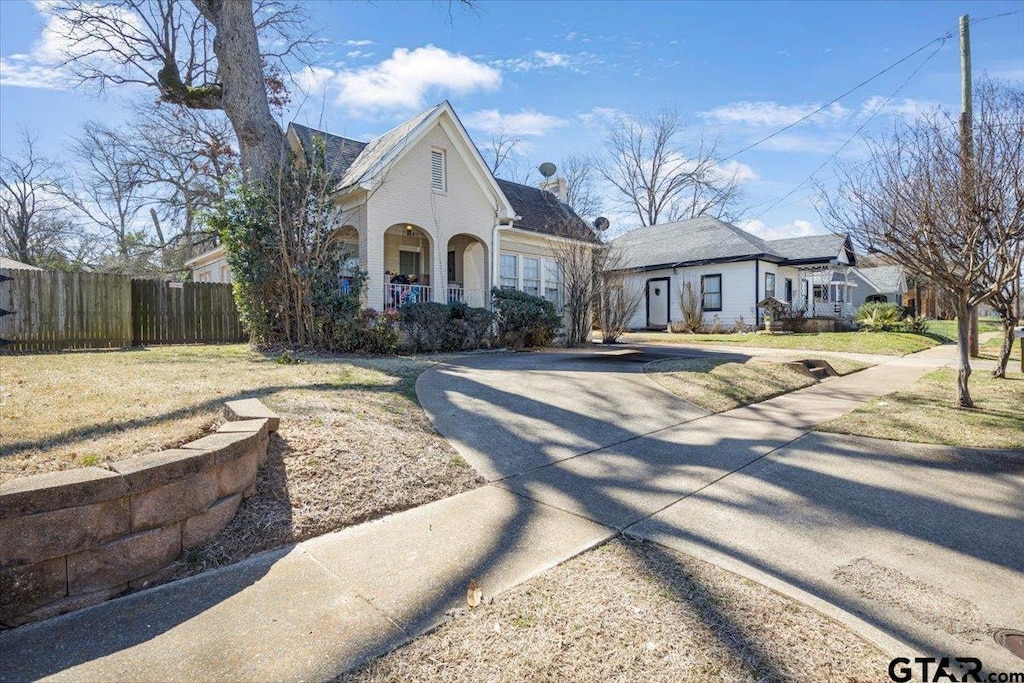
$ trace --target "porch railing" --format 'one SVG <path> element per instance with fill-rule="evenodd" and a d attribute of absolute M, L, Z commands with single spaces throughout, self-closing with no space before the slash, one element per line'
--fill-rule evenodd
<path fill-rule="evenodd" d="M 853 303 L 847 302 L 809 301 L 803 302 L 802 309 L 807 317 L 816 317 L 853 320 L 854 308 Z M 799 309 L 802 307 L 798 304 L 794 308 Z"/>
<path fill-rule="evenodd" d="M 455 285 L 448 285 L 448 303 L 463 303 L 472 307 L 489 307 L 489 298 L 485 291 L 477 289 L 467 289 L 463 287 Z"/>
<path fill-rule="evenodd" d="M 386 308 L 395 308 L 408 303 L 420 303 L 432 300 L 431 293 L 431 287 L 417 284 L 389 284 L 384 284 L 384 299 Z"/>

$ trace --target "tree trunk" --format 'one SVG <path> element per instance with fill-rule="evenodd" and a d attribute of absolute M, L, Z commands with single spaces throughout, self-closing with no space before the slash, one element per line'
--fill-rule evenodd
<path fill-rule="evenodd" d="M 962 292 L 958 294 L 957 308 L 958 306 L 957 326 L 958 338 L 957 399 L 958 405 L 963 408 L 973 408 L 974 404 L 970 395 L 968 383 L 971 372 L 969 346 L 970 310 L 967 300 L 967 292 Z"/>
<path fill-rule="evenodd" d="M 996 367 L 992 371 L 993 378 L 1005 378 L 1006 374 L 1006 370 L 1009 362 L 1015 337 L 1014 332 L 1016 322 L 1013 318 L 1003 317 L 1001 322 L 1003 337 Z"/>
<path fill-rule="evenodd" d="M 970 314 L 969 345 L 971 358 L 978 358 L 980 354 L 979 325 L 978 312 L 978 304 L 969 306 Z"/>
<path fill-rule="evenodd" d="M 259 48 L 251 0 L 194 0 L 199 10 L 216 29 L 213 46 L 223 87 L 222 106 L 238 138 L 242 171 L 247 180 L 269 185 L 275 167 L 283 161 L 284 134 L 271 113 L 267 97 L 263 65 Z"/>

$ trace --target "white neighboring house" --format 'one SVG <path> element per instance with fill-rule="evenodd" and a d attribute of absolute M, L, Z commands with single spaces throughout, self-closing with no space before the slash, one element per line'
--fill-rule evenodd
<path fill-rule="evenodd" d="M 231 283 L 231 269 L 223 248 L 218 246 L 212 250 L 206 252 L 185 262 L 185 266 L 192 270 L 194 282 Z"/>
<path fill-rule="evenodd" d="M 852 301 L 855 308 L 867 302 L 880 302 L 893 303 L 902 306 L 908 288 L 903 266 L 895 265 L 851 269 L 850 280 L 856 284 Z"/>
<path fill-rule="evenodd" d="M 463 302 L 475 306 L 488 306 L 491 286 L 517 289 L 550 299 L 560 307 L 562 295 L 557 243 L 565 240 L 596 245 L 596 235 L 560 197 L 549 191 L 495 178 L 447 100 L 367 143 L 291 123 L 286 136 L 299 156 L 322 144 L 328 168 L 338 179 L 334 198 L 343 211 L 334 236 L 351 256 L 339 264 L 339 283 L 343 288 L 350 268 L 357 266 L 368 274 L 363 305 L 379 310 L 412 301 Z M 196 280 L 231 281 L 224 250 L 219 247 L 188 262 Z"/>
<path fill-rule="evenodd" d="M 766 298 L 773 297 L 788 302 L 793 310 L 804 311 L 807 316 L 847 319 L 852 317 L 854 284 L 847 277 L 857 261 L 849 238 L 843 235 L 822 235 L 773 240 L 764 240 L 729 223 L 707 216 L 702 216 L 684 221 L 638 228 L 614 240 L 622 255 L 622 269 L 630 271 L 628 286 L 643 288 L 645 300 L 630 326 L 635 329 L 665 329 L 669 323 L 682 318 L 680 292 L 689 282 L 700 297 L 705 325 L 712 325 L 716 321 L 729 328 L 739 322 L 754 326 L 761 324 L 763 313 L 755 305 Z"/>

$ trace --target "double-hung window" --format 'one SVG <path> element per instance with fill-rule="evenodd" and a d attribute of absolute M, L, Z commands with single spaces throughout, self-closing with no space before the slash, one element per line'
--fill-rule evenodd
<path fill-rule="evenodd" d="M 522 292 L 535 296 L 540 296 L 541 275 L 540 266 L 540 259 L 535 257 L 523 257 Z"/>
<path fill-rule="evenodd" d="M 774 273 L 767 272 L 765 275 L 765 283 L 764 290 L 765 298 L 771 297 L 775 297 L 775 287 L 776 277 Z"/>
<path fill-rule="evenodd" d="M 558 261 L 550 259 L 544 259 L 544 298 L 552 302 L 559 310 L 561 307 L 561 268 Z"/>
<path fill-rule="evenodd" d="M 518 257 L 513 254 L 501 254 L 501 259 L 500 263 L 501 271 L 500 285 L 502 289 L 518 289 Z"/>
<path fill-rule="evenodd" d="M 701 285 L 702 307 L 703 311 L 722 311 L 722 277 L 719 273 L 714 275 L 705 275 L 701 277 Z"/>

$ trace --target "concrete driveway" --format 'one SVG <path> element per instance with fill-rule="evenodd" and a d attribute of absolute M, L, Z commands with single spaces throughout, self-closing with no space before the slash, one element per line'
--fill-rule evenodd
<path fill-rule="evenodd" d="M 664 357 L 716 354 L 706 349 L 638 346 L 471 357 L 423 374 L 417 384 L 418 397 L 438 428 L 474 466 L 499 486 L 531 499 L 704 559 L 783 591 L 840 619 L 894 655 L 979 656 L 991 670 L 1019 670 L 1023 662 L 995 644 L 991 629 L 1024 627 L 1024 453 L 972 451 L 812 433 L 813 424 L 844 414 L 870 398 L 896 389 L 950 360 L 950 348 L 933 349 L 749 407 L 712 416 L 666 392 L 643 375 L 643 364 Z"/>

